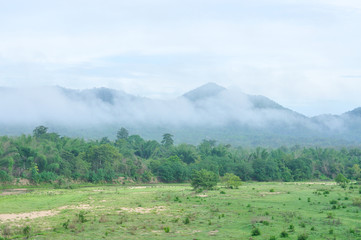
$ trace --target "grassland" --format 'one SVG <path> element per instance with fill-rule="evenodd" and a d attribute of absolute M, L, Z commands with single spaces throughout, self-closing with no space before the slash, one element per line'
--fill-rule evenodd
<path fill-rule="evenodd" d="M 329 183 L 245 183 L 237 189 L 226 189 L 219 185 L 217 190 L 196 192 L 188 185 L 166 185 L 126 186 L 120 185 L 83 187 L 68 189 L 35 188 L 25 193 L 0 196 L 0 236 L 6 239 L 22 238 L 27 237 L 31 239 L 210 239 L 337 239 L 361 239 L 361 189 L 359 185 L 350 185 L 345 188 Z"/>

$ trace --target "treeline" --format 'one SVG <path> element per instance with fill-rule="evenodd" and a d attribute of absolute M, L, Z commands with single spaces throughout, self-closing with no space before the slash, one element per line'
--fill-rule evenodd
<path fill-rule="evenodd" d="M 174 145 L 172 135 L 167 133 L 163 135 L 163 139 L 160 143 L 154 140 L 145 140 L 138 135 L 129 135 L 125 127 L 118 130 L 116 141 L 111 141 L 106 137 L 97 141 L 87 141 L 77 138 L 61 137 L 55 133 L 48 133 L 48 129 L 42 125 L 33 130 L 33 135 L 24 135 L 17 137 L 0 136 L 0 182 L 11 182 L 21 178 L 29 179 L 33 183 L 54 182 L 60 179 L 69 179 L 90 182 L 112 182 L 123 179 L 141 182 L 149 182 L 155 180 L 163 182 L 187 182 L 194 171 L 204 169 L 214 172 L 217 176 L 221 177 L 228 173 L 232 173 L 238 176 L 243 180 L 270 181 L 284 181 L 323 180 L 334 179 L 340 172 L 349 179 L 361 179 L 361 148 L 345 148 L 339 149 L 331 148 L 295 147 L 289 148 L 283 147 L 275 149 L 258 148 L 254 149 L 234 148 L 229 145 L 218 144 L 213 140 L 204 140 L 197 146 L 186 144 Z"/>

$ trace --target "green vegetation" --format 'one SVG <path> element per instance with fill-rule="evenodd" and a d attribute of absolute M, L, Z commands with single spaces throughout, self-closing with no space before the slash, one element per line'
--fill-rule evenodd
<path fill-rule="evenodd" d="M 173 134 L 165 133 L 161 142 L 146 140 L 137 135 L 129 135 L 128 129 L 122 128 L 117 132 L 117 140 L 111 141 L 107 138 L 95 141 L 74 138 L 62 137 L 55 133 L 48 133 L 48 127 L 40 126 L 33 130 L 33 136 L 0 137 L 0 181 L 2 185 L 0 204 L 0 239 L 28 238 L 33 239 L 138 239 L 142 238 L 159 239 L 209 239 L 212 235 L 219 239 L 336 239 L 361 239 L 360 222 L 361 193 L 360 181 L 361 148 L 325 148 L 299 147 L 270 149 L 258 148 L 254 149 L 234 148 L 228 145 L 218 144 L 213 140 L 205 140 L 197 146 L 186 144 L 174 145 Z M 29 185 L 24 189 L 8 189 L 16 185 Z"/>
<path fill-rule="evenodd" d="M 259 181 L 278 181 L 331 180 L 335 179 L 341 186 L 346 187 L 349 180 L 359 180 L 361 176 L 361 148 L 350 148 L 346 149 L 302 147 L 297 146 L 290 148 L 283 147 L 275 149 L 256 148 L 256 149 L 233 148 L 229 145 L 218 144 L 213 140 L 205 140 L 197 146 L 186 144 L 174 145 L 173 135 L 165 132 L 161 143 L 154 140 L 145 140 L 138 135 L 129 135 L 128 130 L 123 127 L 117 132 L 117 140 L 111 141 L 106 137 L 96 141 L 87 141 L 76 138 L 61 137 L 55 133 L 48 133 L 48 127 L 40 126 L 33 130 L 33 136 L 0 137 L 0 182 L 13 185 L 27 179 L 33 184 L 51 183 L 60 188 L 70 187 L 76 182 L 104 183 L 129 182 L 142 182 L 146 183 L 158 181 L 166 183 L 175 183 L 190 182 L 194 173 L 203 169 L 213 173 L 230 188 L 237 188 L 242 181 L 254 180 Z"/>
<path fill-rule="evenodd" d="M 192 176 L 191 182 L 191 186 L 195 188 L 193 189 L 201 189 L 210 190 L 214 188 L 217 184 L 218 178 L 217 180 L 217 175 L 213 172 L 205 170 L 206 169 L 202 169 L 198 171 L 195 171 Z"/>
<path fill-rule="evenodd" d="M 130 185 L 118 184 L 103 186 L 76 187 L 72 189 L 55 189 L 42 186 L 18 195 L 3 195 L 0 199 L 0 238 L 11 239 L 169 239 L 243 239 L 298 239 L 302 240 L 309 239 L 315 240 L 326 239 L 361 239 L 361 227 L 360 206 L 354 204 L 354 200 L 359 198 L 358 187 L 352 183 L 353 189 L 345 189 L 329 182 L 290 183 L 278 182 L 269 182 L 259 183 L 245 182 L 237 189 L 230 189 L 223 185 L 218 185 L 216 190 L 205 190 L 201 195 L 188 184 L 166 184 Z M 221 194 L 219 190 L 226 190 L 226 194 Z M 333 209 L 332 205 L 344 207 Z M 328 191 L 327 196 L 321 193 Z M 274 193 L 268 190 L 275 189 Z"/>

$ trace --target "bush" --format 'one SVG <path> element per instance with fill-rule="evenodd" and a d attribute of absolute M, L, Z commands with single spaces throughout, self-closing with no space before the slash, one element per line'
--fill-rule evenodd
<path fill-rule="evenodd" d="M 300 240 L 307 240 L 308 239 L 308 235 L 304 233 L 300 235 L 299 234 L 297 239 Z"/>
<path fill-rule="evenodd" d="M 8 182 L 12 180 L 12 178 L 6 171 L 2 170 L 0 170 L 0 182 Z"/>
<path fill-rule="evenodd" d="M 191 183 L 192 187 L 194 187 L 194 189 L 198 189 L 200 188 L 209 190 L 214 188 L 217 184 L 218 179 L 217 175 L 213 172 L 205 170 L 206 169 L 202 169 L 198 171 L 196 171 L 192 174 Z"/>
<path fill-rule="evenodd" d="M 222 179 L 222 182 L 224 182 L 227 188 L 238 188 L 242 183 L 240 178 L 234 174 L 232 173 L 226 173 Z"/>
<path fill-rule="evenodd" d="M 288 237 L 288 233 L 286 231 L 282 231 L 280 234 L 281 239 L 282 238 L 284 238 Z"/>
<path fill-rule="evenodd" d="M 336 177 L 335 179 L 336 183 L 337 183 L 342 186 L 346 186 L 344 185 L 350 182 L 349 181 L 342 173 L 339 173 Z"/>
<path fill-rule="evenodd" d="M 42 182 L 46 182 L 51 183 L 56 180 L 57 180 L 58 176 L 55 173 L 51 172 L 45 171 L 39 174 L 40 180 Z"/>
<path fill-rule="evenodd" d="M 23 233 L 28 239 L 30 237 L 31 229 L 29 226 L 25 226 L 27 227 L 23 228 Z"/>
<path fill-rule="evenodd" d="M 257 236 L 261 235 L 261 233 L 259 229 L 260 228 L 254 228 L 251 233 L 252 236 Z"/>
<path fill-rule="evenodd" d="M 356 206 L 361 207 L 361 198 L 354 198 L 353 201 L 353 205 Z"/>

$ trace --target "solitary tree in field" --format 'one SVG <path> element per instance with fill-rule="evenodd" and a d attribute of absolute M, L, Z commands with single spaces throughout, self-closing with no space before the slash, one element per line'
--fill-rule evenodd
<path fill-rule="evenodd" d="M 194 187 L 194 189 L 212 189 L 216 186 L 218 181 L 218 177 L 214 172 L 208 171 L 204 169 L 200 169 L 202 170 L 196 171 L 192 174 L 191 183 L 192 187 Z"/>
<path fill-rule="evenodd" d="M 336 183 L 337 183 L 342 186 L 344 186 L 350 181 L 341 173 L 339 173 L 336 177 L 335 179 Z"/>
<path fill-rule="evenodd" d="M 242 183 L 241 179 L 239 177 L 232 173 L 226 173 L 222 179 L 222 180 L 225 184 L 227 188 L 238 188 Z"/>

